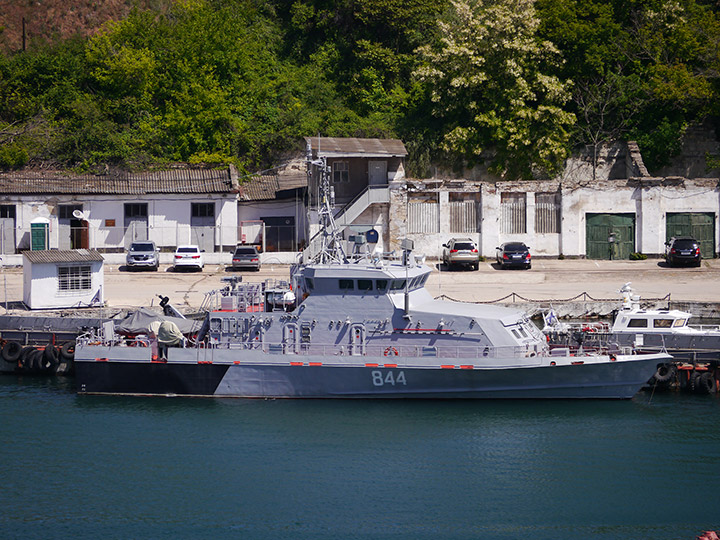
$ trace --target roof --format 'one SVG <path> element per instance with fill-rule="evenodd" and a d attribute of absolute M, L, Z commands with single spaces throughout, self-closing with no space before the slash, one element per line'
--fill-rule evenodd
<path fill-rule="evenodd" d="M 351 138 L 313 137 L 305 137 L 306 144 L 310 142 L 314 156 L 337 157 L 403 157 L 407 155 L 407 151 L 402 141 L 395 139 L 373 139 Z"/>
<path fill-rule="evenodd" d="M 114 171 L 100 175 L 88 174 L 80 175 L 59 171 L 20 171 L 0 174 L 0 194 L 105 194 L 126 195 L 161 194 L 236 193 L 237 189 L 236 174 L 230 169 L 182 169 L 136 173 Z"/>
<path fill-rule="evenodd" d="M 272 200 L 276 199 L 279 192 L 303 188 L 307 186 L 307 175 L 303 172 L 296 172 L 290 174 L 268 175 L 260 175 L 252 176 L 247 182 L 240 185 L 239 201 L 249 201 Z"/>
<path fill-rule="evenodd" d="M 101 262 L 105 260 L 100 253 L 94 249 L 80 249 L 76 250 L 48 250 L 24 251 L 23 254 L 31 263 L 39 264 L 62 263 L 93 262 Z"/>

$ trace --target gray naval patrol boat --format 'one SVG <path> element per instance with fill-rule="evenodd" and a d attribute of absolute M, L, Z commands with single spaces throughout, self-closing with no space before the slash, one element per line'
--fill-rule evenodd
<path fill-rule="evenodd" d="M 333 219 L 328 169 L 324 161 L 312 164 L 321 167 L 320 250 L 309 262 L 292 267 L 289 286 L 284 289 L 258 283 L 233 282 L 219 293 L 219 306 L 208 312 L 199 333 L 166 350 L 165 357 L 153 358 L 153 346 L 135 346 L 106 327 L 103 334 L 82 336 L 77 341 L 75 360 L 77 391 L 83 394 L 106 394 L 276 398 L 631 398 L 670 356 L 666 354 L 571 354 L 569 350 L 550 351 L 544 334 L 521 312 L 501 307 L 435 300 L 424 287 L 432 270 L 412 250 L 412 243 L 404 240 L 402 254 L 396 258 L 370 255 L 360 234 L 355 236 L 352 253 L 348 253 Z"/>

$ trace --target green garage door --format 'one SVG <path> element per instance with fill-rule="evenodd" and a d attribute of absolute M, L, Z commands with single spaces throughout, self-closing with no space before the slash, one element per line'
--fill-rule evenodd
<path fill-rule="evenodd" d="M 587 213 L 586 218 L 586 257 L 592 259 L 629 259 L 631 253 L 635 252 L 635 214 L 595 214 Z M 609 239 L 612 232 L 616 241 L 612 244 Z"/>
<path fill-rule="evenodd" d="M 715 214 L 711 212 L 709 213 L 666 213 L 666 241 L 675 236 L 691 236 L 700 242 L 702 256 L 705 258 L 715 258 Z"/>

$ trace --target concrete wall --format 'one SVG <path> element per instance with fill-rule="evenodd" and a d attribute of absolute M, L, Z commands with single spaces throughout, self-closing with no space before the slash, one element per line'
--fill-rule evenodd
<path fill-rule="evenodd" d="M 406 237 L 413 239 L 417 250 L 430 257 L 439 257 L 442 244 L 452 237 L 469 236 L 478 242 L 482 255 L 488 258 L 495 257 L 495 247 L 507 241 L 522 241 L 529 245 L 534 256 L 556 257 L 560 255 L 582 257 L 586 255 L 586 222 L 588 213 L 634 214 L 636 230 L 635 250 L 650 256 L 661 256 L 664 250 L 667 213 L 684 212 L 708 212 L 716 215 L 715 226 L 716 252 L 720 250 L 720 191 L 718 179 L 647 178 L 607 179 L 594 182 L 561 180 L 545 181 L 489 182 L 470 181 L 459 184 L 457 180 L 435 182 L 407 180 L 407 185 L 398 183 L 393 186 L 389 211 L 389 249 L 398 249 L 400 241 Z M 408 185 L 425 193 L 438 192 L 440 203 L 440 233 L 407 234 L 407 203 Z M 448 203 L 449 192 L 479 192 L 481 203 L 481 231 L 476 234 L 459 234 L 449 232 Z M 535 232 L 535 193 L 561 192 L 561 233 L 540 233 Z M 501 196 L 506 193 L 519 192 L 527 194 L 526 219 L 526 233 L 519 234 L 502 233 Z"/>
<path fill-rule="evenodd" d="M 104 270 L 102 261 L 94 261 L 79 263 L 31 263 L 25 259 L 23 266 L 23 302 L 31 309 L 44 309 L 78 307 L 89 306 L 97 293 L 97 300 L 101 305 L 103 302 Z M 91 266 L 91 288 L 86 291 L 58 291 L 58 266 L 87 266 Z"/>

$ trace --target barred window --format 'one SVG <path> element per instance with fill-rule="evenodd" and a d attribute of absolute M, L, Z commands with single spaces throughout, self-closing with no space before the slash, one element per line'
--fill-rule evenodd
<path fill-rule="evenodd" d="M 124 213 L 125 217 L 129 218 L 136 217 L 148 217 L 148 203 L 124 203 Z"/>
<path fill-rule="evenodd" d="M 349 171 L 348 162 L 341 161 L 343 162 L 335 162 L 332 164 L 333 174 L 333 182 L 349 182 Z"/>
<path fill-rule="evenodd" d="M 214 203 L 191 203 L 191 217 L 215 217 L 215 207 Z"/>
<path fill-rule="evenodd" d="M 535 193 L 535 229 L 537 233 L 560 233 L 561 204 L 560 193 Z"/>
<path fill-rule="evenodd" d="M 437 193 L 431 193 L 429 194 L 416 194 L 410 195 L 407 206 L 408 216 L 408 233 L 437 233 L 440 231 L 439 222 L 439 206 Z"/>
<path fill-rule="evenodd" d="M 501 227 L 502 233 L 515 234 L 523 234 L 527 232 L 526 219 L 526 193 L 516 193 L 510 192 L 501 194 L 501 208 L 502 216 Z"/>
<path fill-rule="evenodd" d="M 449 206 L 450 228 L 450 233 L 473 233 L 480 232 L 479 215 L 479 203 L 478 196 L 473 193 L 451 193 L 449 195 Z"/>
<path fill-rule="evenodd" d="M 91 266 L 62 266 L 58 267 L 59 291 L 75 291 L 90 290 L 92 286 L 91 270 Z"/>

